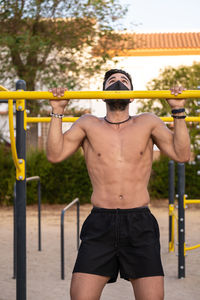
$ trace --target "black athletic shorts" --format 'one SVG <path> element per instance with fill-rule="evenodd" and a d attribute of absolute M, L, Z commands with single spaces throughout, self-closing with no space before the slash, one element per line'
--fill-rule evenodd
<path fill-rule="evenodd" d="M 129 209 L 112 209 L 93 207 L 89 215 L 84 222 L 81 231 L 80 237 L 82 241 L 78 253 L 74 268 L 73 273 L 77 272 L 93 274 L 111 277 L 108 283 L 116 282 L 120 270 L 120 277 L 126 280 L 152 276 L 164 276 L 160 255 L 159 227 L 155 218 L 151 213 L 148 207 L 140 207 Z"/>

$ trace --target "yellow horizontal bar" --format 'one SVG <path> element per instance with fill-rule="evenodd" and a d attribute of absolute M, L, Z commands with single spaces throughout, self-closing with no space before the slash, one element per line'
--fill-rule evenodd
<path fill-rule="evenodd" d="M 27 123 L 38 123 L 49 122 L 51 121 L 51 117 L 27 117 L 26 120 Z M 64 117 L 63 119 L 62 117 L 62 122 L 74 122 L 80 117 Z"/>
<path fill-rule="evenodd" d="M 187 122 L 200 122 L 200 117 L 186 117 L 185 120 Z M 161 117 L 159 118 L 165 122 L 173 122 L 173 118 L 171 117 Z"/>
<path fill-rule="evenodd" d="M 173 98 L 177 99 L 186 98 L 200 98 L 200 90 L 188 90 L 183 92 L 177 96 L 172 95 L 169 90 L 164 91 L 69 91 L 65 92 L 64 97 L 53 97 L 52 93 L 44 91 L 4 91 L 0 92 L 0 99 L 27 99 L 31 100 L 38 99 L 52 99 L 56 100 L 69 99 L 127 99 L 131 98 L 142 99 L 167 98 Z"/>
<path fill-rule="evenodd" d="M 184 203 L 189 204 L 198 204 L 196 203 L 200 204 L 200 199 L 195 199 L 197 200 L 193 199 L 188 199 L 184 201 L 186 202 Z"/>
<path fill-rule="evenodd" d="M 197 245 L 189 247 L 185 247 L 185 251 L 187 251 L 195 249 L 200 247 L 200 244 L 197 244 Z"/>
<path fill-rule="evenodd" d="M 27 123 L 38 123 L 49 122 L 51 121 L 51 117 L 27 117 L 26 120 Z M 62 120 L 62 122 L 74 122 L 80 117 L 64 117 Z M 186 117 L 186 122 L 200 122 L 200 117 Z M 173 122 L 173 118 L 171 117 L 163 117 L 159 118 L 161 119 L 165 122 Z"/>

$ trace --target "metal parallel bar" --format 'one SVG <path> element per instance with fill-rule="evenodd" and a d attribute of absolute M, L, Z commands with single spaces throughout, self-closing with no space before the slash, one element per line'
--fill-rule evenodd
<path fill-rule="evenodd" d="M 185 247 L 185 251 L 187 251 L 199 248 L 200 246 L 200 244 L 197 244 L 197 245 L 189 247 Z"/>
<path fill-rule="evenodd" d="M 63 280 L 65 279 L 64 264 L 64 214 L 62 211 L 61 216 L 61 279 Z"/>
<path fill-rule="evenodd" d="M 51 117 L 27 117 L 26 120 L 27 123 L 40 123 L 49 122 L 51 121 Z M 62 122 L 75 122 L 80 117 L 64 117 L 62 120 Z M 200 117 L 194 117 L 190 116 L 192 117 L 186 117 L 185 121 L 188 122 L 200 122 Z M 173 118 L 171 117 L 161 117 L 159 118 L 165 122 L 173 122 Z"/>
<path fill-rule="evenodd" d="M 13 233 L 14 231 L 13 238 L 13 277 L 11 278 L 16 279 L 16 256 L 17 258 L 16 251 L 16 245 L 17 241 L 16 236 L 17 236 L 16 231 L 16 182 L 14 185 L 14 193 L 13 191 L 14 197 L 13 214 L 14 218 L 13 223 Z M 38 250 L 41 251 L 41 190 L 40 177 L 38 176 L 34 176 L 32 177 L 26 178 L 26 182 L 29 182 L 34 180 L 38 180 Z"/>
<path fill-rule="evenodd" d="M 40 99 L 52 99 L 56 100 L 69 99 L 128 99 L 132 98 L 141 99 L 147 99 L 168 98 L 173 99 L 173 98 L 177 99 L 188 98 L 200 98 L 200 90 L 187 90 L 176 96 L 172 95 L 169 90 L 163 90 L 159 91 L 66 91 L 63 97 L 54 97 L 52 93 L 45 91 L 23 91 L 19 92 L 9 91 L 0 91 L 0 99 L 25 99 L 29 100 Z"/>
<path fill-rule="evenodd" d="M 16 219 L 16 183 L 15 181 L 13 195 L 14 196 L 13 211 L 13 277 L 11 278 L 16 279 L 16 260 L 17 256 L 16 251 L 16 242 L 17 244 L 16 233 L 17 228 Z"/>
<path fill-rule="evenodd" d="M 20 176 L 16 176 L 16 222 L 17 232 L 16 230 L 17 238 L 17 245 L 16 249 L 17 253 L 17 258 L 16 281 L 16 300 L 26 300 L 26 174 L 25 169 L 26 167 L 24 162 L 24 173 L 25 177 L 24 178 Z M 18 100 L 20 101 L 16 101 L 16 144 L 17 152 L 19 159 L 25 161 L 26 153 L 26 131 L 24 127 L 24 121 L 25 101 Z M 22 89 L 26 90 L 26 85 L 24 81 L 20 80 L 16 83 L 16 90 Z"/>
<path fill-rule="evenodd" d="M 80 239 L 79 234 L 80 236 L 80 204 L 78 200 L 77 205 L 77 252 L 79 248 Z"/>
<path fill-rule="evenodd" d="M 34 176 L 26 178 L 26 182 L 34 181 L 38 180 L 39 182 L 40 178 L 39 176 Z"/>
<path fill-rule="evenodd" d="M 37 193 L 38 195 L 38 251 L 41 251 L 41 188 L 40 177 L 38 176 L 33 176 L 28 178 L 27 177 L 26 182 L 37 181 L 38 181 Z"/>
<path fill-rule="evenodd" d="M 168 171 L 169 195 L 169 252 L 173 252 L 174 250 L 174 216 L 173 211 L 174 213 L 174 192 L 175 186 L 174 179 L 175 175 L 174 168 L 174 161 L 170 160 L 168 166 Z"/>
<path fill-rule="evenodd" d="M 72 206 L 78 201 L 79 201 L 79 198 L 76 198 L 66 206 L 62 211 L 64 211 L 64 212 L 70 208 Z"/>
<path fill-rule="evenodd" d="M 184 204 L 185 184 L 185 164 L 183 163 L 178 163 L 178 278 L 184 278 L 185 276 L 185 227 L 185 215 Z"/>
<path fill-rule="evenodd" d="M 61 211 L 61 279 L 63 280 L 65 279 L 64 264 L 64 218 L 65 212 L 75 204 L 77 204 L 77 247 L 79 244 L 78 240 L 79 238 L 79 229 L 80 219 L 79 221 L 80 211 L 79 213 L 80 207 L 79 198 L 75 198 L 74 200 Z"/>
<path fill-rule="evenodd" d="M 43 250 L 41 248 L 41 183 L 39 179 L 38 184 L 38 251 L 39 251 Z"/>

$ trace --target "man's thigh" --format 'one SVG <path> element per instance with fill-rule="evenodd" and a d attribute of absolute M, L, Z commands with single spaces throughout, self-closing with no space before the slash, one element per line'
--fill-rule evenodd
<path fill-rule="evenodd" d="M 163 300 L 164 298 L 164 277 L 162 276 L 154 276 L 150 277 L 146 277 L 135 279 L 131 279 L 130 277 L 130 280 L 132 284 L 136 300 Z"/>
<path fill-rule="evenodd" d="M 70 291 L 71 300 L 99 300 L 103 289 L 105 285 L 111 277 L 108 277 L 97 275 L 85 273 L 81 273 L 77 272 L 72 275 Z"/>

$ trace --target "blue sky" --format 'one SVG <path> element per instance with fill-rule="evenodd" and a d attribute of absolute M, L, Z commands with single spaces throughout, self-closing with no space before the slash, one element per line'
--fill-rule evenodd
<path fill-rule="evenodd" d="M 118 0 L 122 5 L 129 4 L 129 8 L 126 17 L 122 22 L 125 27 L 129 30 L 133 30 L 137 32 L 185 32 L 200 31 L 200 0 L 135 0 Z"/>

